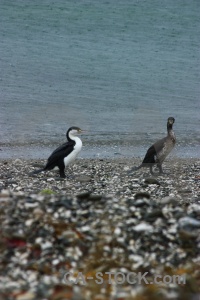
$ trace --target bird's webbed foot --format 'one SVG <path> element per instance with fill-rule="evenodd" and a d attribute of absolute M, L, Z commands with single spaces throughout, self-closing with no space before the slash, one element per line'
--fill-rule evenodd
<path fill-rule="evenodd" d="M 66 176 L 67 175 L 64 174 L 60 175 L 60 178 L 66 178 Z"/>
<path fill-rule="evenodd" d="M 154 176 L 160 176 L 165 174 L 163 171 L 162 166 L 158 164 L 157 164 L 153 170 L 153 167 L 155 166 L 150 166 L 150 173 Z M 158 169 L 158 172 L 154 171 Z"/>

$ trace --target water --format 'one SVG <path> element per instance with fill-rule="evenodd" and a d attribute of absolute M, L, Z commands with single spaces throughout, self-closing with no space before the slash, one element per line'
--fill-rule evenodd
<path fill-rule="evenodd" d="M 31 158 L 44 158 L 58 145 L 65 141 L 65 133 L 68 127 L 74 125 L 88 130 L 87 134 L 82 137 L 84 146 L 82 153 L 82 157 L 96 157 L 143 156 L 149 145 L 166 134 L 166 119 L 172 115 L 176 120 L 174 128 L 177 136 L 177 146 L 173 153 L 179 157 L 200 157 L 200 116 L 199 112 L 200 78 L 200 21 L 199 17 L 200 5 L 199 0 L 157 0 L 147 1 L 143 0 L 103 1 L 92 0 L 88 1 L 46 0 L 41 1 L 9 0 L 0 0 L 0 140 L 0 158 L 26 157 Z"/>

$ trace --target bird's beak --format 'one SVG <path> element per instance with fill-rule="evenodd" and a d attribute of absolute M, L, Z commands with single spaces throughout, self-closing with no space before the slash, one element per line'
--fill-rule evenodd
<path fill-rule="evenodd" d="M 86 130 L 80 130 L 80 133 L 86 133 L 88 131 Z"/>

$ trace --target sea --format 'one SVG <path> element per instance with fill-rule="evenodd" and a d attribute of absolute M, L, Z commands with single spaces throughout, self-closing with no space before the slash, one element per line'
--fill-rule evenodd
<path fill-rule="evenodd" d="M 200 158 L 200 0 L 61 0 L 0 0 L 0 159 L 11 159 L 15 158 L 32 159 L 47 158 L 55 148 L 66 141 L 66 130 L 72 126 L 78 126 L 86 131 L 81 137 L 84 145 L 80 157 L 85 158 L 104 158 L 143 157 L 151 144 L 166 135 L 167 118 L 171 116 L 175 118 L 174 130 L 178 141 L 170 157 Z"/>

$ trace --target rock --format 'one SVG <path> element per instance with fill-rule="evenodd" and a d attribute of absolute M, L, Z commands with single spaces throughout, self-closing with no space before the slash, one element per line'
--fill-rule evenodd
<path fill-rule="evenodd" d="M 35 208 L 33 211 L 33 215 L 34 215 L 36 219 L 38 219 L 44 215 L 44 211 L 43 210 L 39 208 Z"/>
<path fill-rule="evenodd" d="M 66 178 L 56 177 L 53 179 L 58 182 L 65 182 Z"/>
<path fill-rule="evenodd" d="M 103 196 L 102 195 L 94 194 L 90 194 L 89 198 L 87 199 L 95 201 L 101 200 Z"/>
<path fill-rule="evenodd" d="M 21 159 L 17 159 L 13 161 L 13 164 L 18 165 L 24 164 L 23 163 Z"/>
<path fill-rule="evenodd" d="M 149 178 L 145 178 L 144 183 L 149 184 L 147 185 L 152 184 L 160 185 L 160 183 L 157 179 L 150 177 Z"/>
<path fill-rule="evenodd" d="M 144 198 L 145 199 L 137 199 L 134 204 L 136 208 L 137 207 L 142 207 L 146 205 L 149 205 L 148 200 Z"/>
<path fill-rule="evenodd" d="M 150 199 L 150 194 L 147 192 L 140 192 L 136 193 L 134 197 L 136 200 L 139 199 L 144 199 L 142 198 Z"/>
<path fill-rule="evenodd" d="M 184 189 L 180 190 L 179 188 L 178 192 L 182 194 L 185 194 L 190 193 L 188 194 L 192 193 L 192 190 L 188 189 Z"/>
<path fill-rule="evenodd" d="M 133 262 L 132 267 L 133 270 L 137 270 L 137 268 L 141 267 L 139 266 L 144 266 L 144 261 L 143 257 L 139 255 L 135 255 L 131 254 L 129 257 L 130 262 Z"/>
<path fill-rule="evenodd" d="M 130 168 L 126 166 L 122 169 L 124 169 L 124 171 L 128 171 Z"/>
<path fill-rule="evenodd" d="M 178 229 L 180 236 L 185 238 L 189 237 L 194 238 L 198 237 L 200 233 L 200 221 L 197 220 L 193 218 L 189 217 L 186 216 L 179 219 L 178 224 Z"/>
<path fill-rule="evenodd" d="M 165 196 L 167 197 L 162 198 L 160 201 L 161 204 L 166 205 L 167 204 L 178 205 L 179 201 L 177 198 L 169 196 Z"/>
<path fill-rule="evenodd" d="M 47 178 L 47 182 L 54 182 L 56 180 L 53 178 Z"/>
<path fill-rule="evenodd" d="M 35 299 L 35 295 L 36 296 L 33 292 L 26 291 L 28 292 L 26 292 L 22 294 L 17 296 L 16 299 L 17 300 L 31 300 Z"/>
<path fill-rule="evenodd" d="M 87 232 L 91 231 L 91 227 L 86 225 L 87 226 L 83 226 L 81 229 L 81 231 L 85 233 L 86 232 Z"/>
<path fill-rule="evenodd" d="M 197 219 L 192 218 L 185 216 L 187 217 L 180 218 L 178 223 L 180 228 L 187 227 L 192 229 L 193 227 L 193 229 L 198 228 L 200 228 L 200 221 L 196 220 Z"/>
<path fill-rule="evenodd" d="M 31 202 L 27 202 L 24 204 L 25 208 L 29 209 L 27 208 L 33 208 L 38 207 L 39 203 L 38 202 L 34 202 L 30 203 Z"/>
<path fill-rule="evenodd" d="M 7 180 L 7 183 L 8 185 L 13 184 L 17 184 L 19 183 L 15 180 Z"/>
<path fill-rule="evenodd" d="M 63 232 L 62 233 L 62 237 L 66 238 L 71 241 L 72 241 L 78 238 L 78 235 L 76 234 L 77 233 L 71 230 L 67 230 Z"/>
<path fill-rule="evenodd" d="M 137 232 L 153 232 L 153 226 L 148 224 L 144 222 L 141 222 L 141 223 L 133 227 L 133 230 Z"/>
<path fill-rule="evenodd" d="M 77 198 L 80 199 L 85 199 L 89 198 L 90 194 L 90 192 L 86 191 L 87 192 L 83 192 L 76 195 Z"/>
<path fill-rule="evenodd" d="M 152 210 L 154 211 L 148 212 L 145 214 L 145 220 L 150 221 L 148 222 L 152 222 L 159 218 L 163 218 L 164 217 L 162 211 L 163 210 L 157 209 Z"/>
<path fill-rule="evenodd" d="M 82 183 L 90 182 L 91 181 L 91 177 L 87 175 L 79 175 L 81 176 L 77 176 L 76 179 L 78 181 Z"/>
<path fill-rule="evenodd" d="M 29 227 L 30 226 L 33 224 L 34 220 L 32 219 L 30 219 L 26 221 L 25 224 L 25 225 Z"/>
<path fill-rule="evenodd" d="M 16 191 L 21 191 L 23 188 L 21 186 L 17 186 L 16 189 Z"/>
<path fill-rule="evenodd" d="M 40 163 L 34 163 L 33 162 L 32 167 L 40 169 L 44 167 L 44 165 Z"/>
<path fill-rule="evenodd" d="M 116 229 L 115 227 L 114 234 L 118 236 L 119 235 L 121 234 L 121 230 L 118 226 Z"/>
<path fill-rule="evenodd" d="M 47 241 L 43 243 L 41 243 L 41 248 L 42 250 L 51 249 L 53 248 L 53 244 L 51 242 Z"/>
<path fill-rule="evenodd" d="M 5 198 L 9 197 L 10 195 L 10 191 L 5 189 L 2 189 L 0 195 L 0 197 Z"/>

